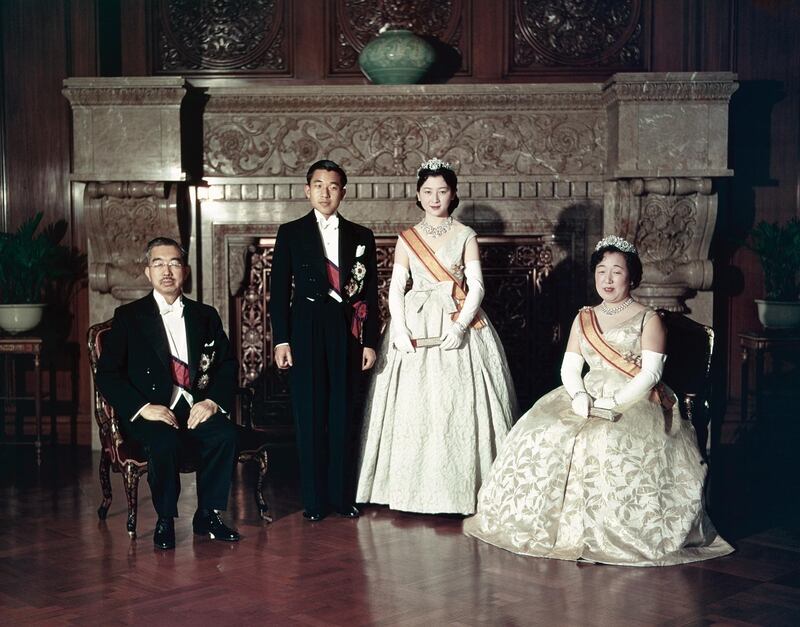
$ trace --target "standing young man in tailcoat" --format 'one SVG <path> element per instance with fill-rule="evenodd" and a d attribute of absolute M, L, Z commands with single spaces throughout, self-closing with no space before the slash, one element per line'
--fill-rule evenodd
<path fill-rule="evenodd" d="M 347 220 L 337 212 L 346 192 L 347 176 L 339 165 L 327 159 L 313 163 L 307 172 L 305 192 L 313 209 L 303 217 L 282 225 L 277 234 L 270 280 L 270 308 L 276 364 L 282 369 L 290 368 L 290 389 L 301 469 L 302 498 L 305 519 L 319 521 L 332 511 L 351 519 L 360 514 L 353 503 L 351 433 L 358 387 L 362 373 L 375 364 L 378 335 L 377 270 L 375 239 L 370 230 Z"/>

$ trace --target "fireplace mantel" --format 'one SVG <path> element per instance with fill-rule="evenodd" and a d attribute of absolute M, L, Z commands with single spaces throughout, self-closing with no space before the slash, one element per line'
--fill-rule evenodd
<path fill-rule="evenodd" d="M 343 213 L 385 237 L 418 220 L 420 211 L 414 206 L 414 176 L 420 161 L 435 155 L 451 162 L 459 175 L 460 218 L 487 236 L 541 235 L 559 242 L 556 254 L 585 266 L 589 245 L 602 234 L 615 232 L 637 243 L 645 265 L 645 279 L 637 294 L 643 301 L 710 321 L 712 268 L 708 255 L 717 209 L 715 181 L 732 175 L 727 166 L 728 105 L 737 85 L 733 73 L 619 73 L 605 83 L 384 86 L 280 86 L 268 82 L 177 78 L 70 78 L 63 85 L 72 106 L 75 150 L 73 180 L 87 215 L 91 277 L 91 321 L 108 318 L 116 305 L 147 290 L 137 264 L 144 240 L 158 232 L 188 242 L 195 271 L 190 293 L 219 308 L 227 325 L 231 298 L 243 285 L 248 246 L 275 232 L 278 224 L 308 211 L 303 188 L 306 167 L 317 158 L 332 158 L 344 166 L 350 178 Z M 586 282 L 578 287 L 584 298 L 591 293 Z"/>

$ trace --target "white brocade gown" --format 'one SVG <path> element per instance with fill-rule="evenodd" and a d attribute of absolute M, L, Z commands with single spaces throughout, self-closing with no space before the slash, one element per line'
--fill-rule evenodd
<path fill-rule="evenodd" d="M 488 324 L 480 329 L 469 328 L 459 349 L 418 348 L 412 353 L 403 353 L 392 346 L 389 331 L 384 334 L 367 397 L 360 453 L 356 502 L 388 504 L 391 509 L 423 513 L 474 513 L 478 491 L 517 413 L 515 394 L 503 347 L 495 330 L 482 311 L 478 314 Z M 406 324 L 413 338 L 441 336 L 450 324 L 450 312 L 454 311 L 451 282 L 437 282 L 410 250 L 409 261 L 413 287 L 405 296 Z M 462 276 L 463 255 L 466 242 L 477 234 L 469 227 L 460 227 L 436 252 L 437 259 L 459 280 Z"/>
<path fill-rule="evenodd" d="M 732 553 L 732 547 L 719 536 L 705 512 L 703 495 L 706 467 L 700 455 L 693 426 L 680 417 L 677 405 L 666 411 L 646 398 L 629 405 L 615 423 L 601 418 L 583 418 L 572 412 L 570 398 L 562 386 L 545 395 L 522 417 L 509 434 L 480 493 L 477 514 L 464 522 L 464 532 L 501 548 L 524 555 L 635 566 L 671 565 L 708 559 Z M 583 381 L 591 397 L 610 397 L 629 380 L 600 357 L 580 335 L 580 348 L 590 368 Z M 644 325 L 655 312 L 648 309 L 604 333 L 604 340 L 621 353 L 641 354 L 641 333 Z"/>

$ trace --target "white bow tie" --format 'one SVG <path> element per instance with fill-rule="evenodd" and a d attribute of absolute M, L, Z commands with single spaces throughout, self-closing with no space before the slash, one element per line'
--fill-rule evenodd
<path fill-rule="evenodd" d="M 159 313 L 163 316 L 173 312 L 177 312 L 182 314 L 183 306 L 182 302 L 177 301 L 171 305 L 167 304 L 161 305 L 159 307 Z"/>

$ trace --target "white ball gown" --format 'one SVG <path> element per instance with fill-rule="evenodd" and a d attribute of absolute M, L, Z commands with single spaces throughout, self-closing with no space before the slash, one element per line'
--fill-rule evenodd
<path fill-rule="evenodd" d="M 676 404 L 669 410 L 646 398 L 628 405 L 616 421 L 575 415 L 567 391 L 561 386 L 545 395 L 522 417 L 509 434 L 480 493 L 477 514 L 464 522 L 464 532 L 491 544 L 523 555 L 634 566 L 655 566 L 685 563 L 726 555 L 734 550 L 718 535 L 704 509 L 703 491 L 706 471 L 691 423 L 681 418 Z M 630 380 L 601 357 L 580 332 L 580 349 L 591 370 L 584 378 L 585 389 L 593 398 L 610 397 Z M 655 312 L 647 309 L 604 333 L 603 339 L 619 352 L 640 356 L 642 328 Z"/>
<path fill-rule="evenodd" d="M 483 312 L 478 314 L 487 324 L 482 329 L 469 328 L 459 349 L 418 348 L 412 353 L 404 353 L 392 347 L 389 331 L 385 333 L 367 396 L 360 454 L 356 502 L 386 504 L 392 509 L 412 512 L 470 514 L 475 512 L 477 492 L 488 473 L 500 445 L 517 415 L 515 393 L 504 351 L 498 335 Z M 439 337 L 448 326 L 453 308 L 452 283 L 436 281 L 416 255 L 408 248 L 413 287 L 404 297 L 406 324 L 413 338 Z M 434 253 L 439 262 L 460 280 L 466 243 L 477 234 L 471 228 L 460 225 Z M 400 238 L 398 246 L 407 246 Z"/>

